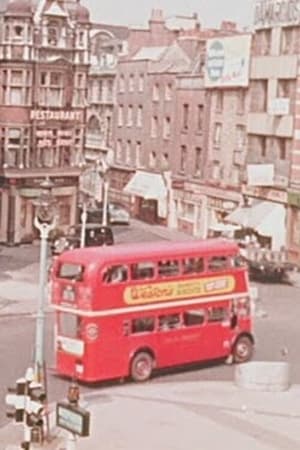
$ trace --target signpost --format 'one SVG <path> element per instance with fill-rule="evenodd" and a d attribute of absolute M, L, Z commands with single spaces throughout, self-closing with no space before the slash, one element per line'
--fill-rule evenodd
<path fill-rule="evenodd" d="M 66 450 L 76 450 L 76 437 L 87 437 L 90 433 L 90 412 L 79 406 L 79 400 L 80 394 L 78 385 L 76 383 L 72 383 L 68 389 L 67 401 L 58 402 L 56 408 L 56 425 L 68 431 L 68 436 L 66 442 Z"/>
<path fill-rule="evenodd" d="M 58 402 L 56 409 L 56 422 L 57 426 L 62 428 L 81 437 L 85 437 L 89 436 L 90 424 L 90 412 L 80 407 L 75 405 L 71 405 L 67 402 Z"/>

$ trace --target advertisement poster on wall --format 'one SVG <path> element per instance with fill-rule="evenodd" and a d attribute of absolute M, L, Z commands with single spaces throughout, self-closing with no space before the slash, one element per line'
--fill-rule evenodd
<path fill-rule="evenodd" d="M 248 34 L 232 37 L 208 39 L 207 44 L 205 74 L 205 88 L 224 87 L 247 87 L 249 82 L 249 67 L 251 40 L 251 36 Z"/>

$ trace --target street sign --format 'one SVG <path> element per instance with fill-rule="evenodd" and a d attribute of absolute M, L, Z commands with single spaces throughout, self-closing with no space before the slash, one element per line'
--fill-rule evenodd
<path fill-rule="evenodd" d="M 57 426 L 65 429 L 69 431 L 82 437 L 89 436 L 90 422 L 90 412 L 78 406 L 69 404 L 68 402 L 58 402 L 56 408 L 56 422 Z"/>

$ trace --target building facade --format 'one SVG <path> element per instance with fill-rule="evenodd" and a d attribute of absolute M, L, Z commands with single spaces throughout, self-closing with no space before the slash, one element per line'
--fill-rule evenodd
<path fill-rule="evenodd" d="M 292 2 L 281 1 L 277 2 L 268 2 L 262 1 L 256 3 L 254 22 L 254 28 L 250 77 L 250 107 L 247 126 L 248 140 L 246 175 L 243 186 L 243 193 L 249 198 L 251 203 L 247 220 L 253 223 L 259 233 L 269 238 L 268 246 L 275 250 L 286 249 L 290 253 L 290 257 L 295 260 L 298 256 L 300 248 L 299 219 L 300 218 L 298 201 L 300 181 L 299 136 L 299 108 L 298 101 L 300 85 L 299 80 L 300 21 L 299 14 L 293 14 L 289 15 L 287 5 L 293 8 Z M 265 206 L 265 220 L 255 224 L 250 216 L 254 216 L 255 210 L 263 202 Z M 275 3 L 278 10 L 280 14 L 275 13 Z"/>
<path fill-rule="evenodd" d="M 0 118 L 1 140 L 0 156 L 1 196 L 1 218 L 0 241 L 16 244 L 30 240 L 37 234 L 33 224 L 35 212 L 34 201 L 38 196 L 40 183 L 48 175 L 55 184 L 54 194 L 57 199 L 59 223 L 60 227 L 75 222 L 78 191 L 78 177 L 80 173 L 80 164 L 83 158 L 86 117 L 86 101 L 89 60 L 89 33 L 90 27 L 89 12 L 76 1 L 40 2 L 37 6 L 28 1 L 16 0 L 8 3 L 1 15 L 0 58 L 1 85 L 0 90 Z"/>

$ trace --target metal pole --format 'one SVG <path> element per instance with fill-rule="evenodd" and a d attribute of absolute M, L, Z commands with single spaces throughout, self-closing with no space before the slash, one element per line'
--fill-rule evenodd
<path fill-rule="evenodd" d="M 40 246 L 40 257 L 39 280 L 39 289 L 38 304 L 36 320 L 35 352 L 34 359 L 34 367 L 35 377 L 38 382 L 43 383 L 42 374 L 44 362 L 44 331 L 45 309 L 47 278 L 47 241 L 49 233 L 55 226 L 54 221 L 50 224 L 40 223 L 36 216 L 34 223 L 38 230 L 39 228 L 41 241 Z"/>
<path fill-rule="evenodd" d="M 104 179 L 103 184 L 104 191 L 103 200 L 103 211 L 102 224 L 103 226 L 107 226 L 107 218 L 108 200 L 108 193 L 109 183 L 108 181 Z"/>
<path fill-rule="evenodd" d="M 81 248 L 85 247 L 86 226 L 87 218 L 87 204 L 85 200 L 83 203 L 83 210 L 81 216 L 81 225 L 82 223 L 81 229 L 81 233 L 80 246 Z"/>
<path fill-rule="evenodd" d="M 76 445 L 76 435 L 74 433 L 70 432 L 69 431 L 67 435 L 66 446 L 66 450 L 75 450 L 77 446 Z"/>

